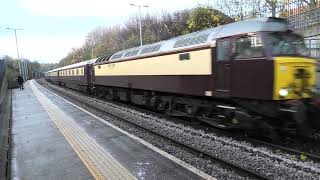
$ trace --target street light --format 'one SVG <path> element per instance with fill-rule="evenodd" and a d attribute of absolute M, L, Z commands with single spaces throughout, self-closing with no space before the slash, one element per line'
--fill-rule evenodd
<path fill-rule="evenodd" d="M 13 30 L 15 34 L 16 47 L 18 59 L 20 59 L 18 47 L 17 35 L 16 31 L 19 30 L 23 30 L 23 28 L 4 28 L 8 30 Z"/>
<path fill-rule="evenodd" d="M 136 6 L 139 8 L 139 25 L 140 29 L 139 27 L 140 35 L 140 46 L 142 46 L 142 32 L 141 17 L 141 7 L 150 7 L 146 5 L 136 4 L 132 4 L 132 3 L 129 5 Z"/>
<path fill-rule="evenodd" d="M 14 28 L 6 27 L 8 28 L 4 28 L 8 30 L 13 30 L 15 35 L 16 48 L 18 60 L 19 60 L 19 73 L 22 74 L 22 75 L 26 81 L 28 78 L 28 74 L 27 63 L 23 62 L 21 62 L 19 53 L 19 49 L 17 35 L 17 30 L 25 30 L 22 28 Z"/>

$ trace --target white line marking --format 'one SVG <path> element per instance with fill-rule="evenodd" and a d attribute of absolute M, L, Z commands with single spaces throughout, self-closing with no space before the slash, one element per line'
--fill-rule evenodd
<path fill-rule="evenodd" d="M 297 111 L 296 110 L 286 109 L 279 109 L 282 111 L 291 112 L 292 113 L 296 113 Z"/>
<path fill-rule="evenodd" d="M 112 180 L 125 179 L 136 180 L 137 178 L 135 177 L 123 166 L 107 151 L 103 148 L 97 143 L 76 124 L 72 118 L 68 116 L 55 104 L 39 90 L 39 88 L 34 85 L 34 81 L 31 81 L 30 86 L 38 100 L 47 112 L 60 131 L 65 137 L 75 151 L 84 163 L 95 178 L 100 180 L 108 179 Z"/>
<path fill-rule="evenodd" d="M 58 95 L 52 91 L 47 88 L 43 86 L 40 87 L 42 87 L 49 91 L 56 96 L 61 99 L 77 108 L 86 113 L 90 115 L 101 122 L 117 130 L 131 138 L 135 140 L 149 148 L 167 158 L 178 164 L 196 174 L 201 177 L 205 179 L 212 180 L 217 180 L 217 179 L 196 168 L 189 164 L 179 159 L 156 147 L 140 138 L 112 124 L 97 116 L 73 103 Z"/>
<path fill-rule="evenodd" d="M 232 109 L 235 110 L 237 108 L 234 107 L 221 105 L 217 105 L 217 107 L 228 109 Z"/>

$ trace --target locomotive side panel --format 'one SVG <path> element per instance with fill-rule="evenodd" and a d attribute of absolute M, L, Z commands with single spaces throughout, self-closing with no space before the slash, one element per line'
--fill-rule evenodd
<path fill-rule="evenodd" d="M 95 65 L 94 69 L 95 73 L 95 85 L 106 86 L 110 86 L 128 88 L 148 90 L 173 93 L 195 95 L 199 96 L 212 95 L 213 84 L 212 69 L 211 48 L 186 52 L 179 54 L 178 53 L 153 57 L 137 60 L 131 60 L 119 62 L 112 62 L 100 65 Z"/>
<path fill-rule="evenodd" d="M 85 68 L 83 67 L 79 67 L 77 68 L 62 70 L 60 72 L 60 76 L 59 81 L 60 79 L 60 84 L 66 86 L 70 88 L 77 89 L 83 89 L 80 87 L 88 85 L 85 77 Z"/>
<path fill-rule="evenodd" d="M 234 97 L 265 100 L 272 100 L 273 78 L 273 61 L 262 58 L 260 59 L 252 60 L 236 60 L 232 61 L 231 83 L 232 95 Z"/>

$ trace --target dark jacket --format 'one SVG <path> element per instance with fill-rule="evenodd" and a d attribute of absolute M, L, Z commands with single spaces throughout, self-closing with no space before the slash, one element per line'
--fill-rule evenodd
<path fill-rule="evenodd" d="M 23 77 L 19 75 L 18 78 L 18 83 L 21 84 L 25 81 L 24 80 Z"/>

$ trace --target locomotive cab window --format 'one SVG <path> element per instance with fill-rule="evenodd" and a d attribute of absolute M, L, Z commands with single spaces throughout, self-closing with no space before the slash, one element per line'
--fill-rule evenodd
<path fill-rule="evenodd" d="M 294 55 L 303 56 L 310 56 L 310 52 L 309 50 L 306 46 L 303 37 L 300 36 L 291 32 L 273 32 L 271 33 L 267 33 L 267 42 L 269 46 L 272 51 L 272 55 L 275 56 L 290 56 Z"/>
<path fill-rule="evenodd" d="M 219 41 L 217 44 L 217 54 L 218 52 L 217 59 L 218 61 L 225 60 L 229 60 L 230 46 L 230 40 L 225 40 L 223 41 Z"/>
<path fill-rule="evenodd" d="M 261 40 L 262 39 L 258 36 L 246 36 L 248 37 L 243 37 L 236 39 L 235 43 L 236 49 L 235 59 L 246 59 L 258 57 L 262 57 L 263 55 L 263 46 Z"/>

